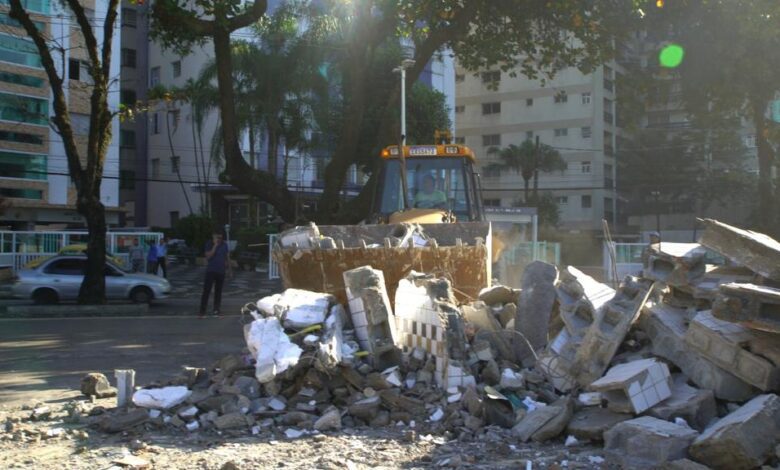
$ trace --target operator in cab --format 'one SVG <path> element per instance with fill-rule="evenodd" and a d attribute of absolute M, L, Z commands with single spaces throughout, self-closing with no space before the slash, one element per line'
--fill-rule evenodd
<path fill-rule="evenodd" d="M 422 183 L 422 189 L 417 192 L 414 198 L 414 208 L 434 209 L 445 209 L 447 201 L 445 193 L 435 188 L 435 177 L 427 173 L 423 178 Z"/>

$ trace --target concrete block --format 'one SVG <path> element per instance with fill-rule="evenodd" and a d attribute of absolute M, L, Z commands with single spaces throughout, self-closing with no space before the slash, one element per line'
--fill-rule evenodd
<path fill-rule="evenodd" d="M 493 286 L 482 289 L 479 294 L 478 299 L 488 305 L 500 305 L 517 302 L 519 291 L 503 285 L 495 285 Z"/>
<path fill-rule="evenodd" d="M 729 371 L 746 382 L 764 391 L 780 389 L 780 368 L 768 360 L 749 351 L 750 344 L 754 337 L 753 333 L 748 329 L 737 324 L 716 319 L 709 311 L 703 311 L 698 313 L 691 323 L 685 336 L 685 342 L 717 365 Z"/>
<path fill-rule="evenodd" d="M 689 288 L 691 284 L 705 272 L 705 262 L 706 250 L 697 243 L 679 243 L 663 242 L 650 245 L 643 254 L 643 277 L 661 282 L 667 285 L 682 288 Z"/>
<path fill-rule="evenodd" d="M 588 440 L 603 441 L 603 433 L 610 429 L 619 423 L 632 419 L 634 415 L 625 413 L 616 413 L 605 408 L 593 407 L 588 407 L 575 413 L 566 428 L 566 432 L 582 440 Z"/>
<path fill-rule="evenodd" d="M 671 396 L 671 378 L 668 367 L 664 364 L 654 359 L 644 359 L 614 366 L 609 370 L 605 376 L 589 385 L 592 390 L 600 391 L 607 402 L 609 409 L 617 412 L 640 413 Z"/>
<path fill-rule="evenodd" d="M 461 306 L 461 310 L 464 320 L 475 325 L 488 336 L 491 345 L 495 347 L 498 352 L 500 357 L 506 360 L 513 360 L 514 356 L 510 341 L 506 341 L 502 334 L 503 329 L 499 321 L 485 303 L 481 302 L 476 302 L 470 305 L 465 305 Z"/>
<path fill-rule="evenodd" d="M 400 281 L 395 295 L 394 339 L 397 346 L 407 352 L 417 348 L 424 350 L 433 358 L 435 366 L 435 380 L 440 387 L 447 388 L 458 386 L 475 386 L 476 382 L 467 365 L 468 355 L 466 347 L 467 343 L 461 312 L 456 305 L 449 281 L 437 278 L 412 271 L 408 276 Z"/>
<path fill-rule="evenodd" d="M 697 389 L 686 384 L 687 377 L 678 373 L 673 377 L 672 392 L 671 396 L 667 399 L 652 407 L 647 411 L 647 415 L 672 422 L 676 418 L 683 418 L 692 428 L 702 431 L 718 416 L 713 392 L 709 390 Z"/>
<path fill-rule="evenodd" d="M 121 370 L 117 369 L 113 372 L 117 381 L 117 407 L 125 406 L 129 404 L 135 388 L 135 370 L 130 369 L 126 370 Z"/>
<path fill-rule="evenodd" d="M 717 252 L 726 258 L 755 272 L 767 278 L 780 281 L 780 243 L 767 235 L 737 228 L 711 219 L 705 219 L 701 221 L 704 225 L 705 229 L 700 239 L 700 243 L 706 247 Z"/>
<path fill-rule="evenodd" d="M 687 457 L 687 450 L 699 433 L 690 428 L 647 416 L 645 416 L 618 424 L 604 434 L 605 442 L 605 452 L 608 459 L 618 464 L 623 468 L 638 469 L 645 469 L 656 468 L 666 462 L 677 460 Z"/>
<path fill-rule="evenodd" d="M 746 401 L 758 393 L 756 389 L 739 378 L 714 364 L 688 345 L 685 341 L 685 336 L 687 328 L 685 322 L 685 311 L 662 304 L 653 304 L 644 309 L 640 319 L 640 325 L 642 329 L 651 339 L 652 347 L 652 353 L 669 361 L 674 364 L 694 383 L 700 388 L 712 390 L 716 398 L 732 401 Z"/>
<path fill-rule="evenodd" d="M 780 334 L 780 289 L 751 284 L 729 283 L 720 286 L 720 291 L 713 302 L 712 313 L 717 317 L 727 321 L 738 322 L 750 328 Z"/>
<path fill-rule="evenodd" d="M 773 394 L 766 394 L 757 396 L 735 411 L 727 415 L 705 430 L 693 443 L 690 449 L 690 454 L 694 459 L 715 469 L 732 470 L 749 469 L 759 467 L 772 455 L 780 437 L 780 397 Z"/>
<path fill-rule="evenodd" d="M 560 273 L 560 279 L 556 287 L 556 292 L 560 308 L 560 314 L 564 323 L 571 333 L 575 335 L 582 335 L 593 322 L 597 312 L 615 295 L 615 290 L 605 284 L 601 283 L 584 273 L 573 267 L 569 266 Z"/>
<path fill-rule="evenodd" d="M 573 336 L 567 328 L 563 328 L 548 345 L 546 349 L 540 353 L 535 367 L 542 372 L 550 383 L 558 390 L 565 393 L 569 391 L 576 385 L 576 381 L 573 370 L 573 364 L 577 350 L 581 344 L 582 338 Z"/>
<path fill-rule="evenodd" d="M 719 291 L 721 285 L 732 283 L 750 283 L 755 279 L 756 275 L 747 268 L 734 266 L 707 265 L 705 269 L 705 274 L 693 284 L 692 296 L 696 299 L 700 299 L 714 301 Z"/>
<path fill-rule="evenodd" d="M 531 411 L 512 428 L 512 433 L 523 442 L 526 442 L 530 439 L 540 442 L 556 436 L 562 432 L 571 418 L 573 411 L 573 400 L 568 397 L 561 399 L 550 405 L 539 407 Z"/>
<path fill-rule="evenodd" d="M 547 345 L 547 333 L 551 314 L 556 297 L 555 286 L 558 276 L 558 270 L 554 265 L 535 260 L 524 269 L 522 281 L 522 290 L 519 296 L 517 314 L 515 320 L 515 329 L 520 335 L 515 336 L 514 347 L 515 354 L 518 361 L 533 361 L 534 352 Z"/>
<path fill-rule="evenodd" d="M 401 357 L 400 352 L 395 346 L 392 328 L 393 314 L 382 271 L 373 269 L 370 265 L 343 272 L 345 288 L 349 309 L 356 335 L 362 348 L 370 352 L 376 369 L 381 370 L 401 363 Z"/>

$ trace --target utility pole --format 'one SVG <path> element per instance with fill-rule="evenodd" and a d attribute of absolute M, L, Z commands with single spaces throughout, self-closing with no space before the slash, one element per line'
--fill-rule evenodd
<path fill-rule="evenodd" d="M 660 222 L 660 211 L 659 198 L 661 193 L 657 190 L 653 190 L 651 193 L 655 200 L 655 204 L 656 226 L 656 230 L 659 234 L 661 233 Z"/>
<path fill-rule="evenodd" d="M 411 59 L 404 59 L 399 67 L 394 68 L 393 72 L 400 73 L 401 89 L 401 95 L 400 136 L 398 148 L 400 165 L 400 173 L 403 196 L 403 210 L 410 208 L 406 169 L 405 152 L 404 148 L 407 135 L 406 126 L 406 70 L 415 65 L 415 61 Z"/>

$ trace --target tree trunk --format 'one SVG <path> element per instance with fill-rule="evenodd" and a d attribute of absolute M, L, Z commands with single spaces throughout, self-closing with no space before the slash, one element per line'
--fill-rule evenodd
<path fill-rule="evenodd" d="M 253 169 L 244 159 L 240 147 L 238 137 L 238 130 L 234 106 L 234 97 L 230 40 L 230 31 L 219 26 L 215 26 L 213 35 L 216 64 L 220 114 L 222 122 L 222 135 L 226 166 L 226 176 L 229 182 L 240 191 L 256 196 L 274 206 L 282 218 L 289 222 L 294 221 L 295 213 L 295 202 L 294 197 L 288 189 L 277 181 L 273 174 Z"/>
<path fill-rule="evenodd" d="M 203 215 L 205 211 L 205 205 L 204 196 L 206 196 L 203 186 L 203 181 L 201 178 L 201 172 L 200 170 L 201 166 L 198 149 L 197 141 L 196 126 L 194 116 L 191 109 L 191 129 L 193 140 L 193 147 L 195 160 L 196 176 L 198 185 L 200 186 L 199 191 L 199 201 L 200 203 L 198 212 Z M 205 173 L 203 175 L 205 178 Z"/>
<path fill-rule="evenodd" d="M 268 167 L 268 171 L 276 177 L 278 173 L 278 135 L 276 131 L 270 124 L 267 128 L 268 136 L 268 147 L 267 151 Z"/>
<path fill-rule="evenodd" d="M 530 182 L 529 178 L 523 178 L 524 180 L 524 201 L 527 206 L 529 203 L 529 186 Z"/>
<path fill-rule="evenodd" d="M 537 168 L 534 172 L 533 181 L 533 198 L 538 201 L 538 187 L 539 175 L 539 171 Z"/>
<path fill-rule="evenodd" d="M 754 115 L 753 119 L 756 132 L 756 137 L 759 172 L 758 195 L 758 223 L 759 229 L 774 235 L 777 230 L 776 220 L 777 220 L 774 194 L 775 194 L 774 182 L 772 180 L 772 168 L 774 160 L 773 151 L 767 140 L 766 134 L 767 130 L 767 125 L 765 117 L 766 104 L 766 100 L 755 100 L 753 104 L 753 109 Z"/>
<path fill-rule="evenodd" d="M 87 257 L 85 275 L 79 291 L 78 300 L 79 304 L 102 304 L 106 302 L 105 295 L 105 284 L 106 240 L 107 226 L 105 218 L 105 209 L 100 200 L 100 185 L 98 181 L 97 189 L 88 194 L 79 195 L 77 203 L 77 210 L 84 218 L 87 224 L 88 232 L 88 237 L 86 253 Z"/>

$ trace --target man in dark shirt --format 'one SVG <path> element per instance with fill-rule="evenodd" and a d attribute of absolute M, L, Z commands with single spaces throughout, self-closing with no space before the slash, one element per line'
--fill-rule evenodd
<path fill-rule="evenodd" d="M 228 246 L 224 241 L 221 233 L 214 233 L 211 241 L 206 243 L 205 250 L 205 255 L 207 262 L 207 266 L 202 295 L 199 316 L 203 318 L 206 314 L 208 302 L 212 287 L 214 287 L 214 308 L 213 312 L 214 316 L 218 316 L 220 312 L 222 289 L 224 282 L 226 272 L 232 274 L 230 263 Z"/>

